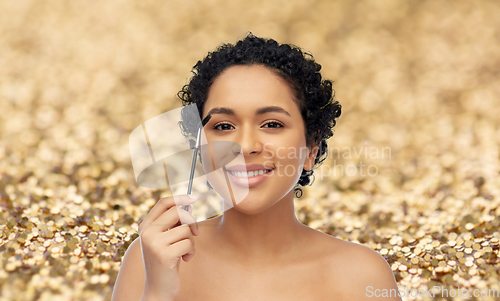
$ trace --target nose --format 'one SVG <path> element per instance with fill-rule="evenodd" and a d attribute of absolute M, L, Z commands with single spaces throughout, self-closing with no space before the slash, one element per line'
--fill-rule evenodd
<path fill-rule="evenodd" d="M 253 153 L 260 153 L 262 150 L 262 143 L 257 132 L 249 126 L 244 126 L 241 130 L 237 135 L 236 143 L 233 147 L 233 152 L 237 154 L 242 153 L 245 157 Z"/>

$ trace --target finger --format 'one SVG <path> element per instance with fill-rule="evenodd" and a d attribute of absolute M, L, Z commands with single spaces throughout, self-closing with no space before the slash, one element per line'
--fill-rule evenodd
<path fill-rule="evenodd" d="M 174 206 L 169 209 L 147 227 L 152 229 L 156 232 L 164 232 L 168 230 L 176 227 L 182 224 L 181 220 L 186 222 L 183 224 L 191 224 L 196 222 L 193 216 L 189 213 L 180 207 Z"/>
<path fill-rule="evenodd" d="M 189 258 L 193 256 L 195 252 L 194 246 L 190 240 L 182 240 L 180 241 L 175 243 L 169 246 L 170 252 L 174 255 L 178 257 L 178 256 L 182 256 L 184 260 L 185 261 L 189 260 Z M 186 256 L 186 255 L 190 255 L 191 256 Z"/>
<path fill-rule="evenodd" d="M 189 226 L 187 225 L 181 225 L 183 226 L 176 227 L 172 229 L 167 232 L 167 236 L 165 239 L 165 243 L 169 246 L 182 240 L 187 239 L 191 240 L 193 244 L 195 243 L 193 235 Z"/>
<path fill-rule="evenodd" d="M 197 221 L 196 223 L 191 224 L 192 229 L 194 230 L 193 234 L 197 236 L 200 234 L 199 229 Z M 192 216 L 193 209 L 192 205 L 189 205 L 189 209 L 188 211 Z"/>
<path fill-rule="evenodd" d="M 178 205 L 187 205 L 196 202 L 197 198 L 192 195 L 182 195 L 178 196 L 171 196 L 160 199 L 151 210 L 144 220 L 139 226 L 139 234 L 160 216 L 173 206 Z"/>
<path fill-rule="evenodd" d="M 182 257 L 185 262 L 189 262 L 194 255 L 195 254 L 187 254 L 183 256 Z"/>
<path fill-rule="evenodd" d="M 179 212 L 180 222 L 183 225 L 189 225 L 192 231 L 193 235 L 199 235 L 199 231 L 198 224 L 191 213 L 189 211 L 185 211 L 183 207 L 177 207 Z"/>
<path fill-rule="evenodd" d="M 179 221 L 172 227 L 170 227 L 170 229 L 182 225 L 191 224 L 191 226 L 193 230 L 193 235 L 199 235 L 198 229 L 197 227 L 198 223 L 192 223 L 192 220 L 182 220 L 182 216 L 185 216 L 181 213 L 183 212 L 178 212 L 179 216 Z M 193 216 L 193 207 L 192 205 L 188 205 L 188 210 L 187 212 Z M 178 210 L 182 209 L 185 210 L 185 206 L 183 206 Z"/>

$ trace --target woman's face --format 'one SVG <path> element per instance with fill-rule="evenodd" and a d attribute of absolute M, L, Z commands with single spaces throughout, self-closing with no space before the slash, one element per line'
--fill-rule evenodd
<path fill-rule="evenodd" d="M 212 149 L 212 163 L 215 156 L 215 167 L 221 167 L 216 162 L 224 162 L 231 188 L 236 196 L 239 189 L 243 194 L 245 199 L 233 201 L 236 210 L 249 214 L 256 214 L 269 208 L 289 193 L 293 194 L 293 189 L 298 181 L 303 169 L 309 170 L 313 168 L 317 147 L 313 152 L 306 146 L 305 125 L 297 104 L 294 99 L 292 90 L 284 80 L 269 69 L 261 65 L 236 65 L 228 68 L 216 78 L 210 88 L 208 97 L 203 109 L 203 118 L 209 114 L 213 116 L 204 128 L 206 137 L 209 142 L 220 141 L 229 141 L 235 143 L 223 150 Z M 209 178 L 210 184 L 227 200 L 224 193 L 220 193 L 222 180 L 215 183 Z M 255 168 L 259 170 L 272 170 L 267 173 L 255 176 L 256 172 L 249 172 Z M 241 171 L 242 166 L 250 174 L 244 175 Z M 249 164 L 259 164 L 263 166 L 251 168 Z M 240 173 L 236 171 L 235 165 L 240 165 Z M 233 160 L 237 155 L 244 160 Z M 210 159 L 203 157 L 204 165 Z M 220 157 L 226 157 L 225 161 Z"/>

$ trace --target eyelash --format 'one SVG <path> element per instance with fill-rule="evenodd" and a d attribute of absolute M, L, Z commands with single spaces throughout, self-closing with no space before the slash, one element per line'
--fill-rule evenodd
<path fill-rule="evenodd" d="M 214 131 L 215 130 L 224 131 L 224 130 L 215 129 L 219 126 L 224 125 L 228 125 L 232 126 L 231 124 L 224 122 L 220 122 L 222 123 L 219 123 L 213 126 Z M 276 128 L 284 127 L 284 126 L 281 122 L 275 121 L 270 121 L 265 124 L 266 125 L 272 123 L 280 125 L 280 127 L 273 127 Z"/>

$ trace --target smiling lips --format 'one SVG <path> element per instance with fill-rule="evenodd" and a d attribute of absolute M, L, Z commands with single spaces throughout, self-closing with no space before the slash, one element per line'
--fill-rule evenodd
<path fill-rule="evenodd" d="M 260 169 L 262 170 L 257 170 L 248 172 L 242 171 L 244 172 L 236 172 L 229 170 L 228 171 L 230 174 L 241 178 L 249 178 L 260 175 L 268 173 L 273 169 L 266 169 L 268 170 Z"/>
<path fill-rule="evenodd" d="M 227 169 L 228 174 L 231 180 L 236 184 L 242 187 L 246 187 L 251 188 L 256 186 L 260 184 L 268 178 L 270 173 L 274 169 L 261 164 L 250 164 L 248 165 L 237 165 L 229 167 Z"/>

